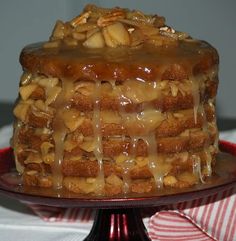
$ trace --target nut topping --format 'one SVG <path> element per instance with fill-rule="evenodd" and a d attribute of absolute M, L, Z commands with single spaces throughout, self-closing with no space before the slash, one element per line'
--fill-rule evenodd
<path fill-rule="evenodd" d="M 155 15 L 147 15 L 139 11 L 117 8 L 110 9 L 106 8 L 100 8 L 94 5 L 87 5 L 82 14 L 76 17 L 70 21 L 65 23 L 59 20 L 57 21 L 50 38 L 50 41 L 44 44 L 44 48 L 56 48 L 65 45 L 73 47 L 81 44 L 87 48 L 99 48 L 108 47 L 115 48 L 120 46 L 141 47 L 144 42 L 158 46 L 171 45 L 177 45 L 180 40 L 190 39 L 189 38 L 188 34 L 176 31 L 172 28 L 165 25 L 165 20 L 163 17 Z"/>

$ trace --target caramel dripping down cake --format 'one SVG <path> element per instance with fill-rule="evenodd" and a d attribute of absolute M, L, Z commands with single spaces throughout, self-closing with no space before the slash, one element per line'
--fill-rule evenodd
<path fill-rule="evenodd" d="M 49 41 L 27 46 L 23 49 L 20 58 L 24 71 L 20 81 L 19 96 L 14 111 L 16 119 L 14 127 L 13 145 L 17 169 L 22 174 L 25 185 L 58 189 L 65 188 L 73 192 L 94 195 L 113 195 L 125 193 L 143 193 L 157 191 L 163 188 L 186 188 L 202 182 L 213 173 L 218 146 L 218 134 L 215 113 L 215 100 L 218 83 L 218 55 L 216 50 L 206 42 L 195 39 L 166 25 L 164 18 L 156 15 L 146 15 L 139 11 L 132 11 L 120 8 L 107 9 L 88 4 L 79 16 L 68 22 L 57 21 Z"/>

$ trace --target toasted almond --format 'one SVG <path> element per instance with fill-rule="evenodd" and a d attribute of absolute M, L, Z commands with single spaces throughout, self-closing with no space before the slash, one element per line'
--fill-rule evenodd
<path fill-rule="evenodd" d="M 94 23 L 86 22 L 88 23 L 86 23 L 76 26 L 75 31 L 77 33 L 83 33 L 91 30 L 97 28 L 97 25 Z"/>
<path fill-rule="evenodd" d="M 80 116 L 80 112 L 75 109 L 71 109 L 73 108 L 66 110 L 65 110 L 62 115 L 62 118 L 65 124 L 65 125 L 71 132 L 76 130 L 76 129 L 83 123 L 84 119 L 85 118 Z"/>
<path fill-rule="evenodd" d="M 30 85 L 23 86 L 19 88 L 19 92 L 21 97 L 23 100 L 27 100 L 30 96 L 35 90 L 38 86 L 37 84 L 28 84 Z"/>
<path fill-rule="evenodd" d="M 14 115 L 23 122 L 27 121 L 26 120 L 27 114 L 30 106 L 31 105 L 25 102 L 21 102 L 17 104 L 13 111 Z"/>
<path fill-rule="evenodd" d="M 58 19 L 54 27 L 51 38 L 50 39 L 52 40 L 63 39 L 64 35 L 65 36 L 64 32 L 65 26 L 63 22 L 59 20 Z"/>
<path fill-rule="evenodd" d="M 109 34 L 114 41 L 117 42 L 118 45 L 129 45 L 130 43 L 130 38 L 129 34 L 127 30 L 122 23 L 117 22 L 115 23 L 110 25 L 106 27 Z"/>
<path fill-rule="evenodd" d="M 50 88 L 55 86 L 59 83 L 59 79 L 57 78 L 48 78 L 40 76 L 36 78 L 33 81 L 37 83 L 41 86 L 46 88 Z"/>
<path fill-rule="evenodd" d="M 102 34 L 99 30 L 99 32 L 97 32 L 90 36 L 83 44 L 85 47 L 92 48 L 103 48 L 105 45 L 104 39 Z"/>
<path fill-rule="evenodd" d="M 177 183 L 178 180 L 177 180 L 175 176 L 169 175 L 163 178 L 165 179 L 163 181 L 165 186 L 171 186 Z"/>
<path fill-rule="evenodd" d="M 117 43 L 110 35 L 107 29 L 107 27 L 105 27 L 102 29 L 103 37 L 104 35 L 105 42 L 108 47 L 112 47 L 113 48 L 117 47 L 118 44 Z"/>
<path fill-rule="evenodd" d="M 178 89 L 177 85 L 176 85 L 173 83 L 169 83 L 172 96 L 175 97 L 178 95 Z"/>
<path fill-rule="evenodd" d="M 39 173 L 35 170 L 29 170 L 31 171 L 27 171 L 26 174 L 32 176 L 37 175 Z"/>

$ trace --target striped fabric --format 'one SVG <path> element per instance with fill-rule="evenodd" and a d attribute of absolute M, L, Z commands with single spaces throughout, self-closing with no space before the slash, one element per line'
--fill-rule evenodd
<path fill-rule="evenodd" d="M 208 240 L 231 241 L 236 241 L 236 193 L 236 188 L 232 188 L 218 193 L 214 195 L 187 202 L 180 203 L 175 205 L 172 205 L 167 208 L 168 211 L 162 211 L 157 213 L 150 218 L 149 225 L 149 232 L 151 239 L 156 241 L 169 240 L 177 241 L 186 240 L 193 241 Z"/>
<path fill-rule="evenodd" d="M 70 223 L 79 222 L 84 223 L 93 222 L 95 212 L 93 209 L 83 208 L 65 208 L 55 207 L 43 206 L 35 204 L 28 204 L 31 209 L 41 218 L 45 221 L 50 222 L 63 222 Z"/>
<path fill-rule="evenodd" d="M 149 209 L 144 209 L 143 214 L 145 217 L 151 213 L 153 213 L 146 223 L 150 238 L 154 241 L 211 241 L 215 240 L 222 241 L 236 241 L 236 193 L 236 187 L 235 187 L 204 198 L 197 199 L 192 201 L 179 203 L 174 205 L 166 206 L 159 211 L 155 213 L 155 209 L 147 210 Z M 34 212 L 44 220 L 50 222 L 63 222 L 68 223 L 79 222 L 84 225 L 91 225 L 94 217 L 95 211 L 91 209 L 73 208 L 67 208 L 69 209 L 34 205 L 31 204 L 30 206 Z"/>

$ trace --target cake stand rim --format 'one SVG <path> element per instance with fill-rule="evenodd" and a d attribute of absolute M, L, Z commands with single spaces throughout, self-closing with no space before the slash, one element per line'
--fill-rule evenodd
<path fill-rule="evenodd" d="M 11 190 L 5 186 L 1 180 L 0 183 L 0 194 L 7 196 L 11 198 L 16 199 L 23 202 L 34 204 L 63 207 L 104 208 L 130 208 L 139 207 L 141 208 L 146 207 L 167 205 L 169 204 L 192 200 L 203 197 L 207 195 L 213 194 L 219 191 L 236 186 L 236 170 L 234 176 L 230 179 L 218 185 L 199 189 L 198 185 L 195 186 L 195 188 L 188 191 L 180 192 L 157 196 L 158 195 L 142 196 L 135 196 L 131 197 L 127 196 L 117 197 L 104 197 L 106 198 L 98 197 L 62 197 L 37 195 L 30 193 L 25 193 L 15 190 Z M 3 148 L 5 149 L 0 149 L 0 151 L 6 151 L 10 148 Z M 236 167 L 236 158 L 235 160 L 235 169 Z"/>

